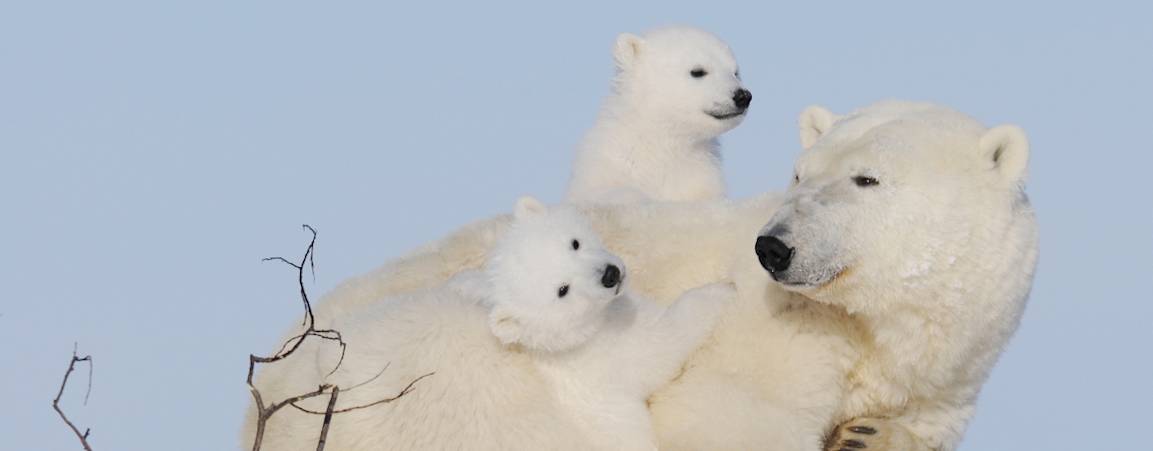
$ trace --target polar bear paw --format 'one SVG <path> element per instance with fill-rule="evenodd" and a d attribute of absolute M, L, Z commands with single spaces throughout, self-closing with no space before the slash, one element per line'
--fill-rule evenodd
<path fill-rule="evenodd" d="M 859 417 L 846 422 L 837 427 L 825 441 L 824 451 L 857 451 L 861 450 L 876 451 L 917 451 L 928 448 L 922 446 L 919 442 L 906 428 L 887 419 L 881 418 Z"/>

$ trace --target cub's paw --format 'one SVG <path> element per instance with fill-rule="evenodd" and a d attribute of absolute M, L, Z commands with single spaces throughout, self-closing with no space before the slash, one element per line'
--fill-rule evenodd
<path fill-rule="evenodd" d="M 906 451 L 904 440 L 897 437 L 905 430 L 899 426 L 892 423 L 888 420 L 879 418 L 858 417 L 846 422 L 835 428 L 826 439 L 824 449 L 826 451 L 856 451 L 860 450 L 879 451 Z"/>
<path fill-rule="evenodd" d="M 729 304 L 736 295 L 736 291 L 734 285 L 730 283 L 714 283 L 695 288 L 687 291 L 670 307 L 669 313 L 672 321 L 685 327 L 690 327 L 694 324 L 698 324 L 703 329 L 710 330 L 720 315 L 724 305 Z"/>

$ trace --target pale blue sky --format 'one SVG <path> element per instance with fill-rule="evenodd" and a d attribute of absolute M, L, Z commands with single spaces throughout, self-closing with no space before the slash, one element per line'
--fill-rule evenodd
<path fill-rule="evenodd" d="M 249 397 L 243 384 L 248 352 L 265 352 L 299 315 L 292 271 L 260 257 L 302 252 L 304 221 L 320 229 L 315 294 L 474 219 L 506 211 L 521 193 L 559 201 L 568 174 L 572 149 L 591 122 L 612 74 L 610 48 L 616 33 L 678 23 L 706 27 L 731 42 L 755 98 L 749 118 L 724 140 L 731 194 L 738 197 L 786 187 L 799 146 L 794 117 L 808 104 L 819 103 L 841 112 L 884 98 L 930 100 L 958 108 L 990 124 L 1017 122 L 1029 133 L 1033 147 L 1029 189 L 1042 226 L 1042 260 L 1023 326 L 989 380 L 963 450 L 1067 450 L 1140 448 L 1153 421 L 1153 300 L 1148 293 L 1153 254 L 1153 190 L 1148 183 L 1153 151 L 1145 132 L 1153 121 L 1153 9 L 1140 3 L 1072 6 L 994 2 L 915 3 L 853 2 L 734 3 L 697 1 L 632 4 L 581 1 L 567 6 L 415 3 L 404 4 L 262 1 L 234 2 L 3 2 L 0 8 L 0 249 L 0 400 L 0 450 L 79 449 L 49 406 L 75 341 L 97 361 L 91 404 L 81 408 L 79 384 L 65 406 L 92 434 L 97 450 L 232 450 Z"/>

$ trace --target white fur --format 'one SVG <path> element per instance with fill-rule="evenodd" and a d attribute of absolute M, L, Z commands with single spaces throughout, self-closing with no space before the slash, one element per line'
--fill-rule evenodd
<path fill-rule="evenodd" d="M 645 400 L 675 377 L 690 353 L 701 345 L 719 313 L 722 302 L 736 295 L 731 285 L 712 285 L 691 291 L 669 307 L 639 300 L 621 291 L 622 284 L 601 280 L 609 265 L 622 266 L 619 258 L 607 252 L 585 219 L 572 207 L 546 208 L 533 198 L 519 200 L 513 222 L 494 246 L 482 270 L 462 271 L 440 286 L 385 298 L 354 315 L 340 317 L 329 325 L 342 331 L 349 347 L 338 370 L 328 375 L 340 360 L 339 347 L 314 344 L 301 349 L 285 363 L 261 371 L 258 383 L 269 400 L 306 392 L 322 382 L 353 389 L 342 392 L 337 408 L 366 404 L 396 394 L 410 379 L 435 371 L 404 398 L 387 405 L 340 414 L 328 443 L 335 450 L 399 449 L 656 449 L 656 439 Z M 291 409 L 278 413 L 266 431 L 266 449 L 313 449 L 320 419 Z M 304 403 L 309 409 L 324 411 L 323 399 Z M 254 419 L 250 416 L 245 437 L 251 437 Z"/>
<path fill-rule="evenodd" d="M 567 199 L 574 202 L 627 203 L 649 200 L 668 201 L 695 201 L 722 198 L 725 190 L 717 137 L 740 124 L 745 114 L 722 119 L 710 115 L 743 113 L 733 101 L 735 92 L 742 87 L 735 58 L 727 45 L 714 35 L 698 29 L 680 27 L 655 30 L 641 37 L 625 33 L 618 38 L 613 52 L 618 71 L 612 95 L 606 99 L 596 123 L 578 150 Z M 696 79 L 689 74 L 695 69 L 703 69 L 708 74 Z"/>
<path fill-rule="evenodd" d="M 827 132 L 838 119 L 836 115 L 821 106 L 814 105 L 807 108 L 802 112 L 799 119 L 800 139 L 803 149 L 808 149 L 814 145 L 820 136 Z"/>
<path fill-rule="evenodd" d="M 884 417 L 891 436 L 904 434 L 908 441 L 894 449 L 953 449 L 963 433 L 983 381 L 1017 324 L 1031 283 L 1037 252 L 1036 222 L 1022 186 L 1028 146 L 1017 128 L 986 129 L 961 113 L 932 105 L 885 101 L 837 119 L 828 128 L 818 127 L 797 165 L 799 181 L 782 196 L 771 194 L 747 201 L 586 207 L 586 213 L 607 247 L 629 266 L 630 289 L 665 303 L 692 287 L 732 278 L 737 287 L 737 302 L 726 304 L 712 338 L 691 357 L 684 373 L 649 400 L 661 449 L 819 449 L 824 434 L 846 419 L 864 416 Z M 361 314 L 383 295 L 442 283 L 451 274 L 479 266 L 510 221 L 505 216 L 471 225 L 451 236 L 346 284 L 318 307 L 318 315 L 337 317 Z M 761 268 L 752 249 L 758 234 L 778 234 L 796 249 L 793 272 L 776 274 L 793 285 L 786 289 Z M 866 191 L 850 179 L 866 170 L 880 182 Z"/>
<path fill-rule="evenodd" d="M 866 334 L 856 347 L 862 355 L 848 378 L 848 391 L 838 419 L 884 415 L 909 430 L 925 449 L 953 449 L 960 440 L 987 374 L 1017 325 L 1031 284 L 1036 260 L 1037 237 L 1034 217 L 1022 187 L 1029 146 L 1022 130 L 1011 125 L 987 129 L 967 116 L 930 104 L 884 102 L 840 119 L 809 148 L 797 162 L 798 181 L 790 188 L 783 205 L 764 228 L 762 234 L 777 236 L 795 250 L 790 268 L 773 274 L 786 288 L 818 302 L 848 311 Z M 859 187 L 853 177 L 874 177 L 876 185 Z"/>
<path fill-rule="evenodd" d="M 485 270 L 492 284 L 490 324 L 494 333 L 505 345 L 516 345 L 533 356 L 533 361 L 564 411 L 571 413 L 597 449 L 651 450 L 657 445 L 645 400 L 676 375 L 691 352 L 700 346 L 718 316 L 722 302 L 736 296 L 729 285 L 712 285 L 690 291 L 668 307 L 640 300 L 621 292 L 622 284 L 607 286 L 601 281 L 608 267 L 624 268 L 619 258 L 607 252 L 587 221 L 572 206 L 547 209 L 531 198 L 519 201 L 512 227 L 496 245 Z M 563 297 L 557 289 L 563 287 Z"/>

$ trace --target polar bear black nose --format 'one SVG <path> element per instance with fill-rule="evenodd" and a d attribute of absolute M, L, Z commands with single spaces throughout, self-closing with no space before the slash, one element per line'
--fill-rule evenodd
<path fill-rule="evenodd" d="M 740 109 L 747 109 L 751 103 L 752 95 L 750 91 L 744 88 L 740 88 L 734 92 L 733 100 L 736 106 Z"/>
<path fill-rule="evenodd" d="M 619 268 L 613 264 L 609 264 L 605 269 L 601 281 L 602 285 L 606 288 L 612 288 L 618 285 L 621 280 L 621 272 Z"/>
<path fill-rule="evenodd" d="M 758 257 L 760 264 L 771 274 L 786 270 L 789 266 L 794 253 L 794 249 L 788 246 L 775 236 L 758 236 L 755 246 L 755 251 Z"/>

